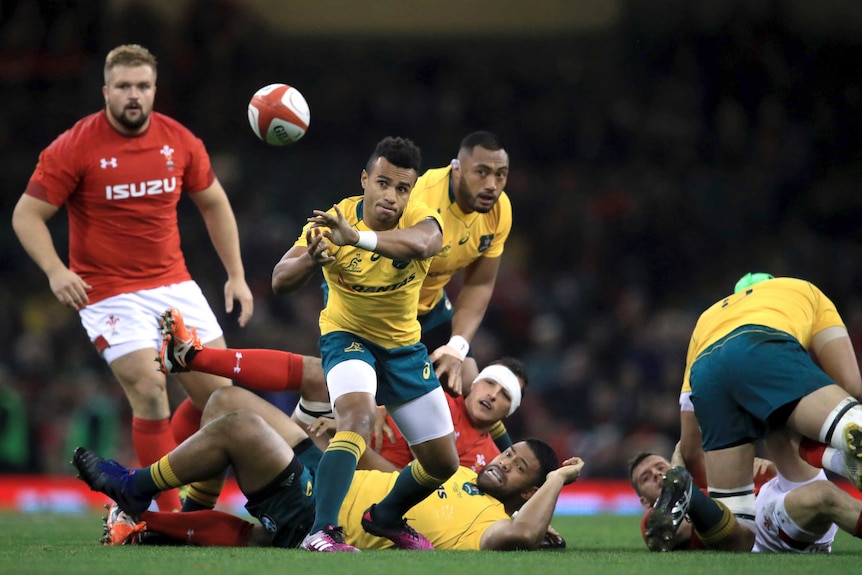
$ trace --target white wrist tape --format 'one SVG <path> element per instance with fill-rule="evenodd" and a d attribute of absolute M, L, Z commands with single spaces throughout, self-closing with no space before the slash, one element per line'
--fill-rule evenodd
<path fill-rule="evenodd" d="M 447 345 L 456 351 L 460 356 L 462 361 L 465 359 L 469 351 L 470 347 L 469 343 L 467 342 L 465 338 L 459 335 L 453 335 L 448 342 Z"/>
<path fill-rule="evenodd" d="M 376 232 L 372 231 L 358 231 L 359 237 L 358 241 L 354 244 L 355 246 L 368 251 L 374 251 L 377 245 L 378 239 Z"/>

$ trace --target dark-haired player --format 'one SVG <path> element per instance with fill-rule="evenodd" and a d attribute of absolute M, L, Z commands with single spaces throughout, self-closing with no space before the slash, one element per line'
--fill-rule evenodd
<path fill-rule="evenodd" d="M 368 508 L 363 515 L 363 527 L 372 534 L 389 538 L 401 549 L 432 549 L 429 541 L 406 524 L 404 513 L 433 492 L 459 468 L 450 410 L 424 345 L 420 343 L 421 328 L 416 316 L 420 290 L 433 258 L 440 250 L 442 239 L 440 214 L 420 202 L 408 202 L 421 165 L 421 151 L 409 139 L 386 137 L 378 143 L 360 176 L 364 195 L 346 198 L 326 212 L 315 210 L 298 240 L 274 267 L 272 282 L 275 293 L 292 293 L 322 269 L 329 293 L 325 307 L 320 315 L 320 350 L 326 381 L 338 428 L 322 459 L 318 478 L 315 523 L 301 547 L 314 551 L 354 551 L 341 540 L 338 530 L 338 514 L 357 464 L 368 443 L 378 401 L 386 406 L 418 457 L 402 471 L 386 497 Z"/>
<path fill-rule="evenodd" d="M 234 546 L 257 545 L 297 547 L 314 518 L 315 498 L 322 496 L 313 490 L 321 470 L 317 464 L 320 453 L 305 433 L 278 409 L 245 389 L 234 387 L 214 392 L 205 411 L 203 429 L 151 467 L 132 471 L 80 447 L 72 458 L 80 476 L 90 487 L 115 499 L 123 512 L 110 513 L 106 543 L 120 544 L 140 542 L 141 533 L 154 532 L 186 544 Z M 539 439 L 527 439 L 510 447 L 487 464 L 481 473 L 462 467 L 437 489 L 437 494 L 418 503 L 410 512 L 410 523 L 428 535 L 436 548 L 471 550 L 539 549 L 543 544 L 561 489 L 578 479 L 584 461 L 576 457 L 565 460 L 558 469 L 558 458 L 551 447 Z M 247 510 L 262 523 L 258 527 L 238 517 L 214 510 L 183 513 L 148 512 L 151 499 L 160 490 L 222 474 L 231 465 L 240 487 L 248 499 Z M 354 548 L 381 549 L 394 547 L 391 540 L 368 533 L 363 524 L 363 509 L 384 495 L 398 479 L 398 472 L 362 471 L 354 473 L 338 517 L 344 539 Z"/>

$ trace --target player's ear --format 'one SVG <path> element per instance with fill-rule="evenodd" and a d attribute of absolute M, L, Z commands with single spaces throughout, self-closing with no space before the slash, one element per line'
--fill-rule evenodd
<path fill-rule="evenodd" d="M 360 181 L 362 189 L 365 190 L 367 185 L 368 175 L 367 171 L 363 168 L 361 175 Z"/>

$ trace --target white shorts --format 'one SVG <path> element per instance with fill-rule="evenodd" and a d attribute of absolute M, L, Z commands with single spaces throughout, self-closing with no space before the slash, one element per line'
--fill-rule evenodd
<path fill-rule="evenodd" d="M 143 349 L 160 349 L 159 318 L 167 308 L 176 307 L 181 311 L 187 325 L 196 327 L 202 343 L 209 343 L 223 335 L 222 329 L 197 283 L 192 280 L 181 283 L 150 289 L 116 295 L 87 306 L 79 311 L 80 318 L 89 338 L 98 349 L 105 361 L 109 364 L 119 357 Z"/>
<path fill-rule="evenodd" d="M 756 522 L 754 552 L 829 553 L 838 529 L 834 523 L 825 533 L 815 533 L 804 529 L 795 523 L 788 515 L 784 505 L 785 498 L 791 488 L 778 476 L 763 484 L 756 498 Z M 822 470 L 812 481 L 828 479 Z"/>

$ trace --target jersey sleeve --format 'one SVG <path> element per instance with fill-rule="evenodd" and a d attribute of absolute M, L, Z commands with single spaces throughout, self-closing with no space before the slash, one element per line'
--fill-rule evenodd
<path fill-rule="evenodd" d="M 194 193 L 202 191 L 210 187 L 215 180 L 215 175 L 212 169 L 211 162 L 209 155 L 202 140 L 194 136 L 191 132 L 187 132 L 186 136 L 188 143 L 190 158 L 187 171 L 184 177 L 184 190 L 190 193 Z"/>
<path fill-rule="evenodd" d="M 76 166 L 76 159 L 75 146 L 71 145 L 70 132 L 65 132 L 41 152 L 35 169 L 28 183 L 25 193 L 40 200 L 46 201 L 57 207 L 62 206 L 70 195 L 77 187 L 80 177 L 79 171 Z"/>
<path fill-rule="evenodd" d="M 845 325 L 834 303 L 818 288 L 812 284 L 808 284 L 815 292 L 817 297 L 816 316 L 812 328 L 812 334 L 816 334 L 821 331 L 830 327 L 844 327 Z"/>

